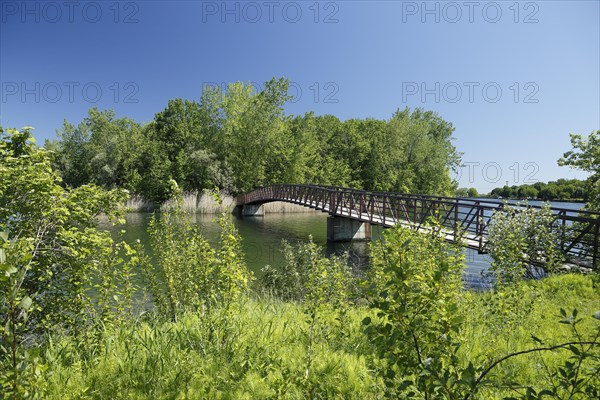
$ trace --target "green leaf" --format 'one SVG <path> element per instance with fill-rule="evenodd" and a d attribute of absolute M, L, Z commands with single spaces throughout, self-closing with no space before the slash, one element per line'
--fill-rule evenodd
<path fill-rule="evenodd" d="M 543 345 L 544 344 L 542 340 L 537 337 L 533 335 L 531 335 L 531 339 L 541 345 Z"/>
<path fill-rule="evenodd" d="M 567 317 L 567 315 L 565 310 L 561 308 L 560 311 L 560 315 L 565 318 Z"/>
<path fill-rule="evenodd" d="M 28 296 L 26 296 L 20 301 L 19 306 L 22 309 L 26 311 L 30 308 L 32 303 L 32 299 Z"/>
<path fill-rule="evenodd" d="M 2 264 L 1 266 L 0 264 L 0 271 L 4 271 L 4 275 L 6 276 L 10 276 L 10 275 L 15 273 L 19 270 L 17 268 L 11 265 Z"/>

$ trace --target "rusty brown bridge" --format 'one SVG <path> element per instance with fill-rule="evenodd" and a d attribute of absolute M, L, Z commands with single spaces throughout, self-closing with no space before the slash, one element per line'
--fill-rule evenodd
<path fill-rule="evenodd" d="M 260 188 L 238 196 L 236 200 L 237 207 L 243 216 L 259 216 L 264 215 L 262 204 L 270 202 L 281 201 L 300 205 L 328 213 L 327 232 L 327 241 L 369 240 L 371 236 L 371 225 L 379 225 L 385 228 L 400 225 L 425 232 L 432 230 L 428 222 L 434 216 L 441 227 L 441 231 L 447 241 L 454 242 L 459 235 L 463 246 L 485 253 L 488 229 L 493 213 L 502 211 L 505 203 L 496 200 L 476 199 L 366 191 L 333 186 L 280 184 Z M 590 268 L 597 269 L 599 259 L 600 213 L 588 211 L 556 207 L 550 207 L 554 217 L 554 223 L 560 233 L 560 249 L 572 263 Z M 511 204 L 511 207 L 524 208 L 541 208 L 540 206 Z"/>

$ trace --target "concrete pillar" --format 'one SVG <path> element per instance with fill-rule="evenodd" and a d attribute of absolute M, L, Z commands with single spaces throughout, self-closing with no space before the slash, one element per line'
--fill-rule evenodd
<path fill-rule="evenodd" d="M 239 205 L 237 205 L 233 208 L 232 212 L 232 216 L 233 215 L 237 217 L 241 217 L 242 215 L 243 206 Z"/>
<path fill-rule="evenodd" d="M 251 204 L 247 204 L 243 206 L 242 211 L 242 216 L 246 217 L 251 216 L 264 216 L 264 209 L 262 204 L 257 205 Z"/>
<path fill-rule="evenodd" d="M 330 216 L 327 220 L 327 240 L 330 242 L 337 242 L 357 240 L 371 240 L 371 224 L 367 222 L 362 222 L 344 217 Z"/>

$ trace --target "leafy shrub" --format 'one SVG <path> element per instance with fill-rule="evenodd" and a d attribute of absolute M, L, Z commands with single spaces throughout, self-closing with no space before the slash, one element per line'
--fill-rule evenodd
<path fill-rule="evenodd" d="M 371 304 L 378 318 L 367 317 L 363 320 L 366 334 L 372 340 L 381 361 L 373 361 L 385 382 L 387 396 L 395 398 L 455 399 L 489 398 L 504 394 L 506 399 L 541 399 L 547 396 L 563 399 L 580 399 L 597 398 L 600 385 L 600 324 L 579 317 L 576 309 L 570 314 L 561 309 L 559 322 L 571 328 L 564 336 L 536 337 L 537 324 L 543 324 L 546 332 L 555 333 L 543 303 L 531 301 L 531 306 L 538 309 L 535 314 L 523 313 L 520 322 L 531 321 L 536 323 L 518 328 L 501 314 L 499 319 L 503 324 L 491 320 L 486 312 L 488 299 L 500 306 L 508 292 L 504 289 L 476 295 L 462 295 L 460 287 L 460 272 L 463 266 L 459 249 L 445 243 L 442 237 L 435 234 L 426 235 L 400 227 L 384 232 L 385 243 L 373 246 L 373 260 Z M 556 283 L 513 282 L 504 286 L 521 287 L 513 292 L 541 296 L 555 305 L 565 301 L 568 291 L 572 302 L 573 293 L 568 284 L 555 294 Z M 526 340 L 505 349 L 496 347 L 498 341 L 519 338 L 519 334 L 526 334 Z M 592 279 L 580 277 L 580 283 L 589 288 Z M 470 337 L 476 329 L 489 337 Z M 477 339 L 482 347 L 476 348 L 469 342 Z M 471 316 L 472 311 L 483 312 L 477 319 Z M 538 356 L 534 366 L 530 360 L 532 356 Z M 600 311 L 593 316 L 600 320 Z M 554 352 L 563 352 L 558 356 L 554 356 Z M 526 359 L 516 364 L 518 358 Z"/>
<path fill-rule="evenodd" d="M 503 285 L 520 280 L 527 275 L 533 276 L 529 265 L 535 265 L 542 266 L 548 270 L 555 270 L 560 261 L 562 256 L 558 249 L 560 243 L 558 231 L 554 226 L 555 219 L 549 206 L 538 209 L 528 207 L 521 209 L 505 205 L 502 210 L 495 212 L 490 221 L 487 248 L 493 260 L 491 269 L 496 279 L 496 285 Z"/>
<path fill-rule="evenodd" d="M 240 244 L 240 238 L 228 215 L 221 214 L 218 220 L 221 229 L 220 238 L 220 248 L 213 248 L 203 235 L 199 226 L 193 222 L 191 215 L 183 210 L 181 192 L 174 190 L 178 194 L 173 202 L 159 214 L 155 214 L 150 221 L 149 228 L 152 249 L 156 262 L 156 267 L 146 261 L 145 276 L 159 312 L 175 320 L 182 311 L 209 311 L 218 304 L 221 310 L 226 310 L 235 305 L 241 294 L 247 290 L 248 281 L 251 277 L 243 259 Z"/>
<path fill-rule="evenodd" d="M 0 234 L 0 391 L 18 397 L 35 396 L 40 387 L 35 383 L 40 374 L 39 355 L 32 346 L 42 341 L 42 335 L 52 330 L 75 335 L 83 344 L 92 345 L 91 339 L 118 319 L 127 318 L 132 308 L 132 270 L 137 261 L 134 250 L 125 243 L 115 243 L 108 232 L 98 230 L 95 225 L 98 215 L 103 214 L 116 221 L 120 215 L 119 208 L 127 196 L 124 191 L 104 191 L 92 185 L 85 185 L 75 189 L 66 189 L 60 186 L 61 180 L 51 167 L 49 154 L 46 150 L 36 147 L 29 131 L 8 130 L 5 134 L 0 128 Z"/>
<path fill-rule="evenodd" d="M 307 244 L 293 245 L 284 239 L 281 243 L 281 250 L 283 257 L 283 261 L 280 265 L 274 266 L 268 265 L 262 268 L 262 276 L 260 280 L 262 287 L 279 298 L 286 301 L 303 301 L 309 292 L 313 289 L 313 285 L 309 281 L 314 274 L 314 264 L 319 260 L 329 260 L 329 270 L 334 271 L 335 276 L 329 276 L 333 285 L 338 285 L 333 290 L 341 289 L 344 293 L 352 288 L 352 281 L 346 255 L 325 258 L 322 254 L 322 249 L 312 242 L 312 236 Z"/>
<path fill-rule="evenodd" d="M 486 297 L 487 301 L 483 304 L 486 308 L 488 321 L 499 326 L 507 325 L 513 328 L 517 328 L 532 308 L 532 304 L 535 299 L 535 291 L 518 283 L 526 277 L 532 278 L 536 276 L 535 269 L 542 267 L 547 271 L 556 271 L 562 257 L 559 248 L 560 241 L 558 228 L 555 224 L 556 220 L 549 207 L 535 208 L 518 208 L 505 205 L 502 210 L 496 211 L 490 221 L 487 248 L 492 258 L 491 271 L 494 278 L 494 294 Z"/>
<path fill-rule="evenodd" d="M 463 253 L 457 246 L 447 244 L 441 235 L 436 233 L 429 235 L 405 228 L 399 227 L 384 231 L 384 243 L 372 245 L 371 298 L 372 307 L 376 310 L 379 321 L 374 321 L 368 316 L 362 323 L 367 326 L 365 331 L 374 343 L 384 363 L 380 369 L 386 382 L 388 396 L 452 398 L 455 388 L 474 375 L 474 369 L 470 363 L 465 376 L 461 375 L 456 354 L 460 341 L 462 319 L 459 302 L 462 285 Z"/>

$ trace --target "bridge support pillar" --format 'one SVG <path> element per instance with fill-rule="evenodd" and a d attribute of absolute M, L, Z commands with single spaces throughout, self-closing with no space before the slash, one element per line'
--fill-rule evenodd
<path fill-rule="evenodd" d="M 246 217 L 249 216 L 264 216 L 264 208 L 262 204 L 258 205 L 251 204 L 247 204 L 242 207 L 242 216 Z"/>
<path fill-rule="evenodd" d="M 343 217 L 330 216 L 327 220 L 327 240 L 330 242 L 339 242 L 357 240 L 371 240 L 371 224 L 367 222 L 363 222 Z"/>

